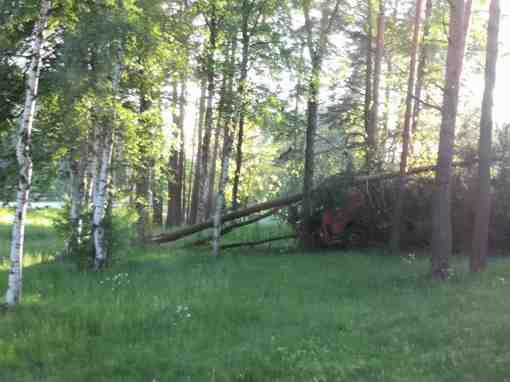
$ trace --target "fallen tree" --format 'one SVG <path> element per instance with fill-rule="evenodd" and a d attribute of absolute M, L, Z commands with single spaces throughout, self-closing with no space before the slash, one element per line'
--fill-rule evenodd
<path fill-rule="evenodd" d="M 272 242 L 293 239 L 298 238 L 296 237 L 298 236 L 290 234 L 292 235 L 287 235 L 276 237 L 261 240 L 257 241 L 245 242 L 235 243 L 223 245 L 222 244 L 221 249 L 230 249 L 242 247 L 247 246 L 251 247 L 255 246 L 270 243 Z"/>
<path fill-rule="evenodd" d="M 227 222 L 272 209 L 277 209 L 290 206 L 301 201 L 303 197 L 302 193 L 292 195 L 257 204 L 225 214 L 222 218 L 222 222 Z M 161 234 L 151 238 L 148 242 L 157 243 L 166 243 L 175 241 L 213 227 L 213 221 L 210 219 L 205 222 L 175 230 L 176 231 Z M 351 179 L 352 185 L 357 185 L 369 182 L 394 179 L 400 177 L 400 172 L 386 172 L 386 173 L 358 176 Z M 407 177 L 436 170 L 436 165 L 424 166 L 409 170 L 406 175 Z M 453 163 L 453 167 L 468 167 L 478 162 L 477 158 L 472 160 L 462 161 Z M 321 190 L 321 185 L 316 188 Z"/>

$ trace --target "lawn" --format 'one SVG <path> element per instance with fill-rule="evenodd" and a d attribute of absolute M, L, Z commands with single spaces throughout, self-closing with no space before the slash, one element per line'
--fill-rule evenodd
<path fill-rule="evenodd" d="M 27 231 L 27 266 L 24 272 L 24 304 L 14 311 L 0 313 L 0 382 L 59 381 L 65 382 L 94 381 L 370 381 L 510 381 L 510 261 L 501 258 L 491 261 L 490 270 L 482 276 L 470 276 L 464 260 L 456 258 L 454 273 L 449 281 L 438 285 L 427 278 L 428 259 L 383 256 L 381 251 L 305 253 L 286 247 L 233 250 L 219 260 L 210 258 L 208 250 L 170 247 L 140 248 L 125 246 L 117 249 L 116 262 L 106 271 L 96 274 L 79 271 L 71 263 L 53 262 L 50 255 L 61 246 L 48 221 L 51 211 L 33 213 Z M 0 257 L 8 256 L 9 233 L 5 209 L 0 215 Z M 7 262 L 0 260 L 0 292 L 5 292 Z M 261 232 L 275 229 L 266 224 L 255 228 Z"/>

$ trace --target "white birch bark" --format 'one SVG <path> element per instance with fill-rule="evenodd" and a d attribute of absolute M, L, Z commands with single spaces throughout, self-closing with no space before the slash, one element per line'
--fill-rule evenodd
<path fill-rule="evenodd" d="M 42 62 L 41 51 L 45 41 L 44 32 L 47 26 L 51 2 L 47 0 L 42 0 L 39 18 L 35 25 L 31 36 L 32 44 L 31 61 L 27 72 L 24 109 L 19 126 L 16 152 L 18 164 L 19 177 L 17 195 L 16 213 L 12 233 L 12 238 L 10 256 L 10 269 L 8 277 L 8 287 L 5 299 L 8 306 L 16 305 L 21 302 L 24 228 L 32 175 L 31 142 L 32 127 L 34 118 L 40 73 Z"/>
<path fill-rule="evenodd" d="M 106 203 L 108 195 L 108 186 L 113 148 L 113 141 L 114 125 L 115 121 L 113 121 L 103 128 L 103 134 L 99 134 L 102 138 L 99 144 L 101 147 L 99 158 L 98 174 L 96 175 L 95 190 L 93 196 L 93 214 L 92 223 L 94 247 L 95 251 L 94 262 L 94 269 L 99 270 L 104 266 L 107 256 L 107 252 L 104 237 L 105 235 L 104 222 L 106 214 Z M 119 62 L 115 64 L 114 69 L 112 83 L 112 93 L 114 98 L 117 96 L 119 88 L 122 69 L 119 58 Z"/>
<path fill-rule="evenodd" d="M 82 231 L 83 225 L 82 212 L 85 196 L 85 182 L 87 157 L 86 144 L 82 139 L 80 146 L 80 155 L 79 159 L 71 158 L 71 203 L 69 215 L 71 230 L 66 247 L 66 254 L 71 255 L 75 253 L 81 244 L 82 240 Z"/>

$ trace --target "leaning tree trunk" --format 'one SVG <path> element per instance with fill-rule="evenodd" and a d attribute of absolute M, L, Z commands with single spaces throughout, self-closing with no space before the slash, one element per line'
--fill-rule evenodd
<path fill-rule="evenodd" d="M 107 251 L 105 239 L 105 227 L 106 205 L 108 194 L 108 186 L 113 148 L 113 139 L 115 120 L 114 104 L 112 107 L 112 121 L 102 128 L 101 141 L 101 151 L 99 171 L 97 177 L 96 189 L 93 196 L 93 214 L 92 223 L 94 247 L 95 251 L 94 258 L 94 270 L 99 270 L 105 265 L 107 257 Z M 112 93 L 114 98 L 118 95 L 122 68 L 119 56 L 119 61 L 114 65 L 112 83 Z"/>
<path fill-rule="evenodd" d="M 31 35 L 32 44 L 30 65 L 27 72 L 24 110 L 20 121 L 16 151 L 18 166 L 18 186 L 16 202 L 16 211 L 12 234 L 10 257 L 10 269 L 8 277 L 8 288 L 6 294 L 6 304 L 11 307 L 21 302 L 22 282 L 23 252 L 25 220 L 28 203 L 32 177 L 31 139 L 32 129 L 34 119 L 39 80 L 42 63 L 41 53 L 45 40 L 44 33 L 47 26 L 51 2 L 47 0 L 42 0 L 40 14 Z"/>
<path fill-rule="evenodd" d="M 396 253 L 400 250 L 400 245 L 401 221 L 403 209 L 405 188 L 406 182 L 405 176 L 407 169 L 409 149 L 411 138 L 411 127 L 413 111 L 413 95 L 415 87 L 416 69 L 419 36 L 420 34 L 420 23 L 422 10 L 423 0 L 416 0 L 415 16 L 413 38 L 411 48 L 411 56 L 406 101 L 406 107 L 404 121 L 404 127 L 402 135 L 403 139 L 400 166 L 400 177 L 397 181 L 397 193 L 393 216 L 391 247 L 393 252 Z"/>
<path fill-rule="evenodd" d="M 474 231 L 472 249 L 470 260 L 470 268 L 472 272 L 478 272 L 486 268 L 487 261 L 488 241 L 488 235 L 490 216 L 490 169 L 492 138 L 494 94 L 498 53 L 499 24 L 501 11 L 499 0 L 492 0 L 490 4 L 487 44 L 485 75 L 485 88 L 482 106 L 481 115 L 479 149 L 479 184 L 478 199 Z"/>
<path fill-rule="evenodd" d="M 449 38 L 445 80 L 445 87 L 442 111 L 442 119 L 440 131 L 440 138 L 432 213 L 432 238 L 431 273 L 434 278 L 442 280 L 448 278 L 449 266 L 449 259 L 452 249 L 451 216 L 451 179 L 455 132 L 461 76 L 467 29 L 470 15 L 470 0 L 468 0 L 468 6 L 465 7 L 464 0 L 454 0 L 450 4 Z"/>

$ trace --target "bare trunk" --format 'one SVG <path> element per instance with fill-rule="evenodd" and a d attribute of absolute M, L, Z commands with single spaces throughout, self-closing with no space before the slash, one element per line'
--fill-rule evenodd
<path fill-rule="evenodd" d="M 377 166 L 375 162 L 377 158 L 378 142 L 379 105 L 380 103 L 380 87 L 384 49 L 385 21 L 384 8 L 384 4 L 383 0 L 380 0 L 380 9 L 378 19 L 377 37 L 374 64 L 374 71 L 372 97 L 372 102 L 369 117 L 369 122 L 367 136 L 367 162 L 369 169 L 373 169 Z"/>
<path fill-rule="evenodd" d="M 445 77 L 445 86 L 440 134 L 440 138 L 432 216 L 432 243 L 431 272 L 433 277 L 437 279 L 447 279 L 449 270 L 449 259 L 452 249 L 450 200 L 451 196 L 451 179 L 456 119 L 457 115 L 460 84 L 467 29 L 470 16 L 470 0 L 465 7 L 464 0 L 455 0 L 450 3 L 449 39 L 446 72 Z"/>
<path fill-rule="evenodd" d="M 367 20 L 366 22 L 367 32 L 366 63 L 365 88 L 364 107 L 364 119 L 365 131 L 368 137 L 370 130 L 370 113 L 372 98 L 373 56 L 373 29 L 372 25 L 373 11 L 373 7 L 372 0 L 367 0 Z M 369 161 L 369 157 L 367 154 L 367 162 Z M 367 151 L 368 154 L 368 148 Z"/>
<path fill-rule="evenodd" d="M 404 201 L 405 186 L 406 182 L 405 177 L 407 169 L 409 149 L 411 139 L 411 127 L 414 101 L 413 94 L 415 87 L 416 69 L 416 65 L 418 49 L 418 44 L 420 32 L 420 25 L 423 2 L 423 0 L 416 0 L 415 16 L 413 38 L 411 48 L 411 57 L 407 92 L 406 103 L 406 107 L 404 121 L 404 127 L 402 135 L 402 148 L 400 166 L 400 177 L 397 182 L 398 183 L 395 207 L 394 209 L 392 231 L 391 246 L 394 253 L 399 253 L 400 245 L 401 220 Z"/>
<path fill-rule="evenodd" d="M 102 126 L 101 142 L 100 146 L 102 146 L 100 160 L 99 171 L 97 175 L 97 187 L 93 197 L 93 203 L 94 207 L 92 223 L 94 246 L 95 250 L 94 263 L 94 268 L 96 271 L 100 269 L 105 265 L 107 257 L 107 251 L 105 239 L 105 227 L 106 205 L 108 194 L 108 186 L 110 175 L 110 171 L 113 148 L 113 139 L 115 120 L 114 106 L 112 104 L 112 120 L 107 123 L 107 126 Z M 113 97 L 116 98 L 118 94 L 122 69 L 120 56 L 113 69 L 112 90 Z"/>
<path fill-rule="evenodd" d="M 179 110 L 178 114 L 174 114 L 175 128 L 174 137 L 175 141 L 171 151 L 169 166 L 170 178 L 168 182 L 168 211 L 166 224 L 168 227 L 181 225 L 183 218 L 183 197 L 182 193 L 183 187 L 184 165 L 184 146 L 183 139 L 185 111 L 186 89 L 186 79 L 183 79 L 181 84 L 180 95 L 177 94 L 177 88 L 174 89 L 174 107 Z"/>
<path fill-rule="evenodd" d="M 25 99 L 24 108 L 18 131 L 18 138 L 16 150 L 18 165 L 18 187 L 16 201 L 16 211 L 12 234 L 10 257 L 10 268 L 8 278 L 8 287 L 5 298 L 7 306 L 14 306 L 21 302 L 24 234 L 26 212 L 28 204 L 32 177 L 31 140 L 41 66 L 42 65 L 41 52 L 45 41 L 44 33 L 47 26 L 51 2 L 47 0 L 41 2 L 40 14 L 32 32 L 31 38 L 32 42 L 31 59 L 27 74 L 25 85 Z"/>
<path fill-rule="evenodd" d="M 194 167 L 194 175 L 191 194 L 190 209 L 188 224 L 194 224 L 197 222 L 198 208 L 200 193 L 201 164 L 202 152 L 202 141 L 204 122 L 206 94 L 206 82 L 203 78 L 201 82 L 201 92 L 199 109 L 199 113 L 197 133 L 196 146 L 197 146 Z"/>
<path fill-rule="evenodd" d="M 213 105 L 215 90 L 215 82 L 214 51 L 216 50 L 217 38 L 217 22 L 215 14 L 210 22 L 210 37 L 208 50 L 207 71 L 208 75 L 207 96 L 207 104 L 205 116 L 205 121 L 204 132 L 201 153 L 200 167 L 201 165 L 199 184 L 199 194 L 197 218 L 198 221 L 205 221 L 207 217 L 207 199 L 209 187 L 209 179 L 208 172 L 210 164 L 209 162 L 210 144 L 213 127 Z"/>
<path fill-rule="evenodd" d="M 432 12 L 432 7 L 433 3 L 432 0 L 426 0 L 426 7 L 424 23 L 424 29 L 422 37 L 420 56 L 417 72 L 417 76 L 415 92 L 415 104 L 413 109 L 412 126 L 412 134 L 415 134 L 418 128 L 420 114 L 422 106 L 420 102 L 425 79 L 427 62 L 429 59 L 431 49 L 430 44 L 427 40 L 430 34 L 431 22 L 430 20 Z"/>
<path fill-rule="evenodd" d="M 85 173 L 87 160 L 86 143 L 82 142 L 80 145 L 80 153 L 79 158 L 71 158 L 71 203 L 69 215 L 71 230 L 70 235 L 66 244 L 66 251 L 68 255 L 72 255 L 76 253 L 81 245 L 82 241 L 82 230 L 83 226 L 82 211 L 84 203 L 85 183 Z"/>
<path fill-rule="evenodd" d="M 239 188 L 243 158 L 243 150 L 244 132 L 246 109 L 247 107 L 245 97 L 248 76 L 249 52 L 251 37 L 248 28 L 248 19 L 251 15 L 247 12 L 243 12 L 242 29 L 242 54 L 240 72 L 241 72 L 237 95 L 240 100 L 239 121 L 236 154 L 236 165 L 234 175 L 232 195 L 232 207 L 234 210 L 238 208 L 239 202 Z M 297 95 L 296 104 L 297 109 L 299 97 Z"/>
<path fill-rule="evenodd" d="M 485 88 L 482 106 L 481 115 L 479 149 L 479 190 L 471 256 L 470 259 L 470 268 L 472 272 L 478 272 L 486 268 L 487 262 L 488 240 L 490 213 L 490 168 L 492 145 L 492 138 L 494 95 L 498 52 L 499 25 L 501 12 L 499 0 L 491 0 L 490 6 L 487 39 L 486 66 L 485 67 Z"/>
<path fill-rule="evenodd" d="M 240 103 L 234 101 L 233 87 L 235 68 L 235 62 L 237 46 L 237 42 L 235 37 L 232 42 L 230 55 L 229 66 L 225 75 L 227 78 L 227 82 L 225 90 L 225 102 L 223 111 L 225 115 L 223 130 L 223 148 L 222 152 L 220 176 L 214 209 L 213 220 L 213 237 L 212 242 L 213 252 L 213 256 L 217 257 L 220 253 L 220 246 L 222 226 L 222 217 L 225 207 L 225 188 L 227 184 L 231 151 L 232 151 L 233 136 L 235 124 L 234 111 Z"/>

